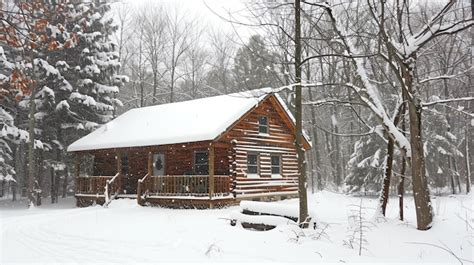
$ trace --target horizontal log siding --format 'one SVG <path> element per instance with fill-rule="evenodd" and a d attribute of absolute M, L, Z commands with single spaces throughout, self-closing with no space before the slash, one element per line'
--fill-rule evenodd
<path fill-rule="evenodd" d="M 166 162 L 166 175 L 183 175 L 189 172 L 194 172 L 194 153 L 200 151 L 208 151 L 209 147 L 209 141 L 204 143 L 200 143 L 182 144 L 172 145 L 167 149 L 165 158 Z M 227 149 L 222 147 L 215 147 L 215 174 L 220 175 L 228 175 L 229 169 L 229 164 L 227 155 Z"/>
<path fill-rule="evenodd" d="M 129 159 L 129 173 L 128 177 L 130 184 L 135 183 L 147 173 L 148 157 L 148 152 L 160 152 L 165 153 L 165 162 L 166 166 L 165 171 L 165 175 L 183 175 L 193 171 L 194 161 L 194 152 L 199 151 L 207 151 L 210 142 L 196 142 L 194 143 L 189 143 L 168 145 L 152 147 L 143 147 L 103 150 L 93 152 L 94 156 L 94 175 L 115 175 L 117 172 L 115 156 L 117 152 L 128 155 Z M 228 147 L 230 144 L 221 144 L 221 146 L 215 148 L 215 175 L 229 175 Z"/>
<path fill-rule="evenodd" d="M 97 176 L 102 175 L 114 176 L 117 172 L 116 167 L 116 154 L 113 152 L 104 152 L 100 153 L 97 153 L 94 157 L 94 170 L 93 175 Z"/>
<path fill-rule="evenodd" d="M 247 153 L 259 153 L 259 171 L 262 178 L 271 178 L 271 155 L 279 155 L 281 158 L 281 170 L 283 177 L 288 177 L 290 178 L 297 177 L 298 172 L 297 165 L 297 153 L 294 144 L 295 139 L 291 130 L 283 120 L 284 114 L 276 108 L 271 98 L 264 102 L 236 124 L 231 130 L 225 133 L 221 139 L 222 142 L 230 142 L 235 139 L 237 142 L 234 146 L 235 150 L 236 174 L 239 178 L 247 176 Z M 268 116 L 269 131 L 268 135 L 260 134 L 258 130 L 258 118 L 261 116 Z"/>

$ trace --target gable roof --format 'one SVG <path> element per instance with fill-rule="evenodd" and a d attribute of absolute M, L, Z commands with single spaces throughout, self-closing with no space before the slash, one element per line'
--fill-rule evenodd
<path fill-rule="evenodd" d="M 231 127 L 236 121 L 254 108 L 261 102 L 274 93 L 272 88 L 263 88 L 255 90 L 174 103 L 153 106 L 133 109 L 126 112 L 68 146 L 68 152 L 116 148 L 150 146 L 181 143 L 211 140 L 216 139 Z M 293 117 L 284 103 L 279 96 L 275 94 L 290 119 L 294 122 Z"/>

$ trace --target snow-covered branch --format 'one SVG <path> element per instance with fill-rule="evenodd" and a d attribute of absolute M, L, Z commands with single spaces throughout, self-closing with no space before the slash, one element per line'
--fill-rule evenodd
<path fill-rule="evenodd" d="M 473 101 L 474 99 L 474 97 L 463 97 L 459 98 L 443 99 L 441 99 L 429 102 L 424 102 L 420 104 L 424 107 L 432 106 L 438 104 L 450 103 L 454 102 L 465 101 Z"/>
<path fill-rule="evenodd" d="M 464 74 L 469 73 L 473 70 L 473 67 L 471 67 L 466 70 L 462 72 L 456 73 L 458 74 L 446 75 L 442 75 L 431 77 L 426 78 L 418 82 L 420 84 L 426 83 L 428 82 L 442 80 L 451 79 Z"/>

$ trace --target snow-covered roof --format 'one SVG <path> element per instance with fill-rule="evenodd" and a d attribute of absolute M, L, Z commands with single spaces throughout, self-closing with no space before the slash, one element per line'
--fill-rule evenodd
<path fill-rule="evenodd" d="M 80 151 L 115 148 L 149 146 L 212 140 L 216 138 L 228 129 L 231 125 L 259 103 L 270 93 L 275 92 L 270 87 L 255 90 L 174 103 L 153 106 L 133 109 L 128 111 L 68 146 L 68 151 Z M 280 102 L 291 118 L 293 117 L 286 107 L 283 101 L 277 96 Z"/>

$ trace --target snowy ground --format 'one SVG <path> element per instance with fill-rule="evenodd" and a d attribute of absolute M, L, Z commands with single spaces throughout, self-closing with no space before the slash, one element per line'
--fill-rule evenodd
<path fill-rule="evenodd" d="M 99 207 L 75 208 L 73 199 L 62 200 L 60 204 L 52 206 L 45 201 L 45 206 L 28 210 L 21 202 L 0 201 L 0 264 L 19 262 L 50 263 L 74 262 L 79 263 L 119 262 L 126 263 L 165 262 L 243 262 L 247 261 L 268 262 L 346 262 L 447 263 L 460 264 L 459 257 L 464 264 L 472 264 L 474 239 L 472 227 L 474 221 L 473 196 L 436 197 L 433 201 L 436 218 L 433 229 L 424 232 L 416 230 L 412 198 L 406 198 L 406 222 L 397 221 L 398 208 L 394 197 L 389 205 L 387 219 L 377 221 L 366 236 L 368 242 L 360 257 L 357 249 L 350 249 L 345 243 L 352 231 L 348 215 L 360 202 L 360 198 L 327 192 L 321 192 L 309 198 L 311 211 L 317 213 L 320 228 L 329 224 L 324 234 L 319 229 L 302 231 L 293 225 L 280 226 L 273 230 L 264 232 L 250 231 L 239 226 L 231 227 L 227 219 L 237 206 L 224 209 L 206 210 L 178 210 L 137 206 L 135 200 L 119 200 L 112 203 L 109 208 Z M 364 215 L 369 221 L 373 216 L 377 201 L 373 198 L 363 198 L 362 203 L 365 208 Z M 298 200 L 288 200 L 280 203 L 297 205 Z"/>

